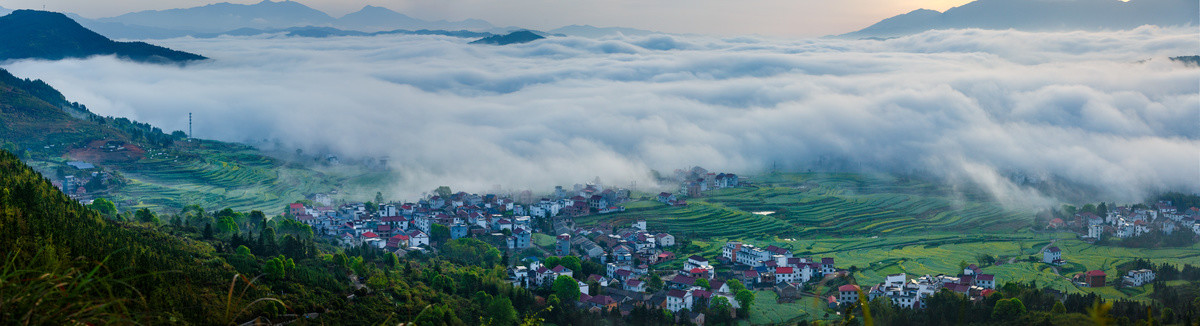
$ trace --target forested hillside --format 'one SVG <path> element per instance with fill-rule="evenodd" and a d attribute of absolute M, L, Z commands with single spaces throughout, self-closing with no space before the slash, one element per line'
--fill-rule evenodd
<path fill-rule="evenodd" d="M 506 284 L 497 251 L 479 241 L 468 239 L 452 241 L 459 248 L 472 248 L 445 257 L 465 265 L 419 255 L 405 259 L 363 247 L 346 251 L 319 250 L 306 226 L 264 218 L 261 212 L 187 210 L 184 215 L 160 217 L 146 210 L 137 212 L 133 221 L 122 221 L 100 202 L 96 207 L 111 212 L 105 216 L 68 198 L 11 153 L 0 150 L 0 251 L 7 253 L 0 268 L 0 324 L 203 324 L 231 324 L 262 318 L 277 322 L 298 319 L 320 323 L 355 324 L 418 321 L 422 325 L 516 324 L 521 316 L 533 316 L 543 310 L 556 312 L 546 315 L 571 320 L 570 309 L 548 309 L 535 301 L 531 292 Z"/>
<path fill-rule="evenodd" d="M 175 63 L 207 59 L 199 55 L 170 49 L 141 42 L 117 42 L 85 28 L 62 13 L 30 10 L 17 10 L 10 14 L 0 17 L 0 45 L 0 60 L 15 59 L 36 59 L 57 60 L 67 58 L 82 58 L 98 55 L 114 55 L 121 58 L 142 62 Z"/>
<path fill-rule="evenodd" d="M 159 232 L 150 226 L 119 224 L 106 221 L 96 212 L 70 199 L 9 152 L 0 153 L 0 250 L 8 253 L 0 277 L 0 292 L 4 293 L 4 309 L 0 309 L 0 319 L 38 324 L 77 321 L 163 322 L 172 318 L 195 321 L 217 321 L 222 310 L 219 290 L 236 271 L 215 255 L 212 246 Z M 62 291 L 45 291 L 56 286 L 66 290 Z"/>

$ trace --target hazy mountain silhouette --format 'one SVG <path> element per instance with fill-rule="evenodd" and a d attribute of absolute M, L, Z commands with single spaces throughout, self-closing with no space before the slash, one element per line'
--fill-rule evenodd
<path fill-rule="evenodd" d="M 1116 0 L 977 0 L 970 3 L 941 12 L 921 9 L 886 19 L 861 30 L 841 35 L 838 37 L 856 38 L 893 37 L 913 34 L 936 29 L 955 29 L 970 28 L 993 29 L 1013 29 L 1029 31 L 1104 30 L 1123 30 L 1145 25 L 1170 26 L 1197 25 L 1200 2 L 1193 0 L 1134 0 L 1127 2 Z"/>
<path fill-rule="evenodd" d="M 388 31 L 400 29 L 411 30 L 425 29 L 434 30 L 464 30 L 481 31 L 495 28 L 492 24 L 482 20 L 472 19 L 456 22 L 452 22 L 444 20 L 434 21 L 427 21 L 411 17 L 386 8 L 367 5 L 359 11 L 348 14 L 336 20 L 336 26 L 340 28 L 372 32 L 377 31 Z"/>
<path fill-rule="evenodd" d="M 332 27 L 348 33 L 326 30 L 332 37 L 336 34 L 349 34 L 399 30 L 461 30 L 484 31 L 495 27 L 483 20 L 472 19 L 456 22 L 444 21 L 428 21 L 415 18 L 382 7 L 368 6 L 359 11 L 337 18 L 297 2 L 265 0 L 256 4 L 217 3 L 198 7 L 134 12 L 114 17 L 80 21 L 83 25 L 91 27 L 106 35 L 123 38 L 166 38 L 190 35 L 195 36 L 218 34 L 241 29 L 253 29 L 271 31 L 301 27 Z"/>
<path fill-rule="evenodd" d="M 241 28 L 254 28 L 267 29 L 303 26 L 328 26 L 336 20 L 325 13 L 296 2 L 288 1 L 273 2 L 269 0 L 265 0 L 259 3 L 250 5 L 225 3 L 212 4 L 198 7 L 177 9 L 140 11 L 109 18 L 98 19 L 99 22 L 111 22 L 129 25 L 200 32 L 221 32 Z"/>
<path fill-rule="evenodd" d="M 18 10 L 0 18 L 0 60 L 31 58 L 53 60 L 68 58 L 80 58 L 98 55 L 112 55 L 136 61 L 161 63 L 170 62 L 181 62 L 206 59 L 202 56 L 157 46 L 141 42 L 115 42 L 82 26 L 65 15 L 51 12 L 28 10 Z"/>
<path fill-rule="evenodd" d="M 513 32 L 505 35 L 496 35 L 484 38 L 471 42 L 471 44 L 482 44 L 505 45 L 511 44 L 526 43 L 545 38 L 531 31 L 525 30 Z"/>
<path fill-rule="evenodd" d="M 656 34 L 662 34 L 659 32 L 631 28 L 617 27 L 597 27 L 589 25 L 570 25 L 548 31 L 552 33 L 574 36 L 596 38 L 619 35 L 618 34 L 629 36 L 640 36 Z"/>

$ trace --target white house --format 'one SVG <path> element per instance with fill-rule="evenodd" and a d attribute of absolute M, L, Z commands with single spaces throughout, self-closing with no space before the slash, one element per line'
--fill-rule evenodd
<path fill-rule="evenodd" d="M 1057 265 L 1063 263 L 1062 258 L 1061 249 L 1055 246 L 1052 246 L 1043 251 L 1043 262 L 1050 264 L 1055 264 Z"/>
<path fill-rule="evenodd" d="M 1101 236 L 1103 231 L 1103 226 L 1101 225 L 1092 225 L 1088 227 L 1088 237 L 1091 238 L 1096 239 L 1100 239 Z"/>
<path fill-rule="evenodd" d="M 429 237 L 426 233 L 419 230 L 413 230 L 408 233 L 409 239 L 409 243 L 410 247 L 416 247 L 424 245 L 429 245 Z"/>
<path fill-rule="evenodd" d="M 1126 276 L 1124 276 L 1123 281 L 1124 285 L 1132 287 L 1140 286 L 1148 283 L 1153 282 L 1156 276 L 1154 272 L 1150 270 L 1146 269 L 1141 269 L 1139 270 L 1132 270 L 1128 272 Z"/>
<path fill-rule="evenodd" d="M 978 274 L 975 279 L 975 285 L 981 287 L 985 289 L 995 289 L 996 287 L 995 282 L 994 275 L 990 274 Z"/>
<path fill-rule="evenodd" d="M 660 233 L 655 236 L 656 237 L 658 246 L 663 247 L 672 247 L 675 243 L 675 239 L 672 235 L 665 233 Z"/>
<path fill-rule="evenodd" d="M 673 312 L 677 312 L 683 309 L 691 309 L 693 301 L 690 291 L 685 292 L 685 291 L 673 289 L 669 291 L 668 290 L 666 304 L 667 302 L 667 309 Z"/>
<path fill-rule="evenodd" d="M 646 292 L 646 283 L 642 281 L 634 279 L 631 279 L 626 281 L 624 285 L 624 289 L 628 291 L 641 292 Z"/>

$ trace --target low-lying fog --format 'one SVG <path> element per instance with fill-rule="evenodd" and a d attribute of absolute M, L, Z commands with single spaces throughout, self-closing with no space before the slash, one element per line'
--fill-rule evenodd
<path fill-rule="evenodd" d="M 107 57 L 53 62 L 23 61 L 3 65 L 19 77 L 41 78 L 98 114 L 129 117 L 170 130 L 187 130 L 187 112 L 194 112 L 196 137 L 273 145 L 279 151 L 332 152 L 344 157 L 389 156 L 392 167 L 404 176 L 393 193 L 413 195 L 447 184 L 456 190 L 487 190 L 498 184 L 511 188 L 541 189 L 600 178 L 610 184 L 649 183 L 651 169 L 667 172 L 696 164 L 717 171 L 756 173 L 776 164 L 787 169 L 807 169 L 820 158 L 845 160 L 869 170 L 920 171 L 980 184 L 1008 203 L 1044 204 L 1043 195 L 1008 181 L 1011 173 L 1068 181 L 1100 190 L 1106 200 L 1135 201 L 1156 190 L 1200 191 L 1200 69 L 1170 61 L 1166 57 L 1200 54 L 1195 28 L 1169 29 L 1145 27 L 1121 32 L 1028 33 L 1013 31 L 936 31 L 886 41 L 806 40 L 664 36 L 594 39 L 558 37 L 527 44 L 503 46 L 469 45 L 466 39 L 418 36 L 341 37 L 337 38 L 234 37 L 163 40 L 157 44 L 209 56 L 212 60 L 182 67 L 136 64 Z"/>

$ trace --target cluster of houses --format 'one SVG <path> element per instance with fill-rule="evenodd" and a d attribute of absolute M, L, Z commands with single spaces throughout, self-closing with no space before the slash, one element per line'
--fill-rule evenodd
<path fill-rule="evenodd" d="M 629 200 L 630 190 L 617 188 L 605 188 L 595 184 L 576 185 L 572 191 L 557 186 L 552 196 L 535 201 L 524 195 L 525 202 L 517 202 L 510 196 L 484 195 L 461 192 L 448 195 L 434 195 L 414 203 L 391 203 L 369 208 L 366 203 L 353 203 L 332 207 L 329 195 L 316 195 L 314 202 L 325 206 L 310 207 L 299 203 L 289 205 L 288 215 L 296 220 L 309 225 L 323 235 L 336 238 L 345 246 L 367 245 L 389 250 L 404 250 L 419 249 L 429 244 L 430 234 L 435 224 L 449 227 L 450 238 L 455 239 L 473 235 L 489 235 L 504 239 L 497 245 L 518 250 L 533 247 L 532 234 L 539 231 L 536 225 L 542 219 L 553 220 L 553 231 L 569 229 L 571 217 L 617 212 L 625 210 L 619 204 Z M 578 246 L 591 247 L 584 242 Z"/>
<path fill-rule="evenodd" d="M 746 284 L 799 284 L 821 279 L 826 276 L 846 272 L 834 267 L 834 259 L 826 257 L 818 261 L 811 258 L 801 257 L 794 257 L 790 250 L 772 245 L 762 248 L 740 242 L 732 241 L 726 243 L 722 250 L 721 260 L 732 264 L 738 278 Z"/>
<path fill-rule="evenodd" d="M 52 181 L 52 184 L 71 198 L 77 200 L 85 200 L 88 196 L 88 190 L 84 186 L 96 179 L 102 182 L 107 182 L 110 177 L 108 173 L 99 169 L 94 164 L 78 161 L 70 161 L 65 164 L 75 169 L 68 174 L 63 176 L 62 179 Z"/>
<path fill-rule="evenodd" d="M 1100 270 L 1092 270 L 1074 275 L 1073 280 L 1077 285 L 1085 287 L 1102 287 L 1107 286 L 1106 281 L 1107 274 Z M 1151 282 L 1155 279 L 1155 275 L 1153 271 L 1146 269 L 1130 270 L 1127 275 L 1122 278 L 1122 285 L 1130 287 L 1140 286 Z M 1060 266 L 1066 262 L 1062 257 L 1062 251 L 1059 247 L 1053 246 L 1049 246 L 1042 251 L 1043 257 L 1041 262 Z"/>
<path fill-rule="evenodd" d="M 708 305 L 715 296 L 726 297 L 734 307 L 738 307 L 734 295 L 724 281 L 715 277 L 714 268 L 707 259 L 700 256 L 691 256 L 683 264 L 683 268 L 676 271 L 659 271 L 669 273 L 662 278 L 664 287 L 651 293 L 648 285 L 651 278 L 660 274 L 651 275 L 650 266 L 673 260 L 674 254 L 663 249 L 675 246 L 674 236 L 661 232 L 649 232 L 645 220 L 638 220 L 628 227 L 609 232 L 598 228 L 573 230 L 557 235 L 553 253 L 558 256 L 575 255 L 605 263 L 604 275 L 578 275 L 563 266 L 543 266 L 539 260 L 530 257 L 528 266 L 511 267 L 508 272 L 510 282 L 516 286 L 531 287 L 547 286 L 561 275 L 574 276 L 582 294 L 577 305 L 583 308 L 602 311 L 615 310 L 627 315 L 636 307 L 655 307 L 677 312 L 686 309 L 690 311 L 700 305 Z M 589 295 L 592 284 L 599 285 L 595 296 Z M 704 316 L 689 315 L 685 317 L 696 322 Z M 709 283 L 703 287 L 702 279 Z"/>
<path fill-rule="evenodd" d="M 1072 221 L 1064 221 L 1058 218 L 1052 219 L 1047 227 L 1054 228 L 1077 228 L 1083 230 L 1084 238 L 1093 239 L 1099 239 L 1104 236 L 1113 236 L 1119 238 L 1127 238 L 1141 235 L 1156 230 L 1168 235 L 1180 229 L 1189 230 L 1200 235 L 1200 208 L 1192 207 L 1182 210 L 1178 209 L 1169 201 L 1160 201 L 1152 207 L 1142 208 L 1132 208 L 1128 206 L 1121 206 L 1110 209 L 1103 217 L 1091 212 L 1077 213 Z"/>
<path fill-rule="evenodd" d="M 882 297 L 890 299 L 894 305 L 906 308 L 919 309 L 925 307 L 924 299 L 929 297 L 944 289 L 967 296 L 974 300 L 981 300 L 988 295 L 995 292 L 996 282 L 994 275 L 981 273 L 980 267 L 973 264 L 963 269 L 962 273 L 956 276 L 942 275 L 933 276 L 926 275 L 913 279 L 908 279 L 907 274 L 903 273 L 888 275 L 884 281 L 873 286 L 865 293 L 869 301 Z M 839 304 L 850 304 L 858 301 L 857 291 L 861 290 L 856 285 L 844 285 L 839 287 L 837 297 L 831 296 L 827 299 L 831 303 L 835 301 Z"/>
<path fill-rule="evenodd" d="M 728 173 L 719 173 L 711 172 L 701 167 L 694 167 L 690 169 L 679 169 L 674 172 L 675 178 L 681 182 L 681 187 L 679 192 L 693 198 L 700 197 L 707 191 L 725 188 L 729 188 L 738 187 L 741 182 L 736 174 Z"/>

